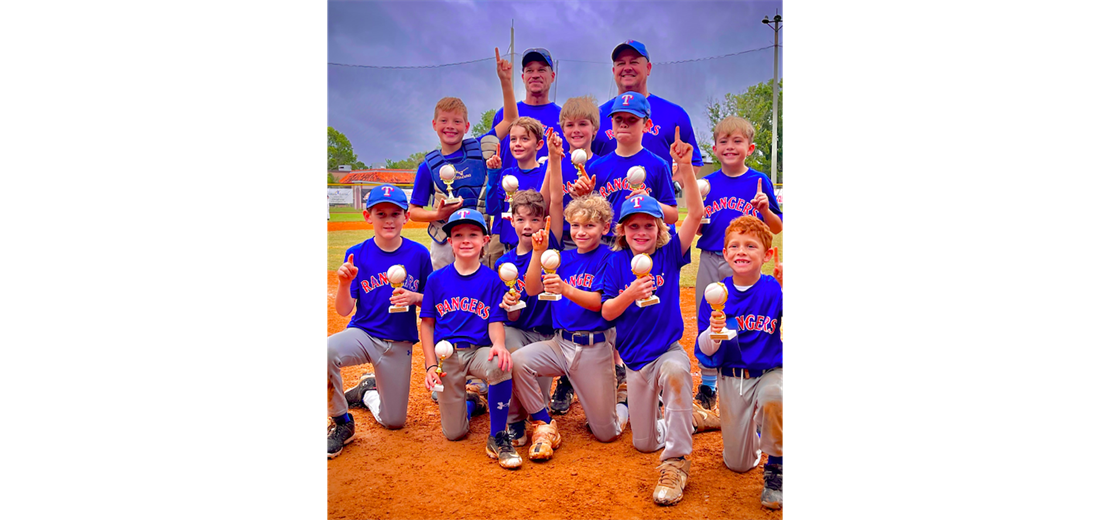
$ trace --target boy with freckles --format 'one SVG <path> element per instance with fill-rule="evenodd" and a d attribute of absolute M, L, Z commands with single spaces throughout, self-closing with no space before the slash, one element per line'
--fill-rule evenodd
<path fill-rule="evenodd" d="M 692 451 L 692 435 L 696 428 L 696 420 L 705 416 L 693 415 L 691 361 L 679 343 L 683 330 L 679 285 L 679 270 L 689 261 L 686 256 L 700 224 L 700 218 L 686 218 L 677 232 L 677 240 L 672 239 L 663 219 L 664 211 L 659 202 L 647 195 L 632 194 L 622 205 L 612 253 L 608 259 L 603 282 L 601 317 L 614 323 L 616 330 L 615 347 L 627 366 L 628 405 L 634 448 L 644 452 L 652 452 L 662 449 L 659 480 L 652 497 L 657 505 L 673 505 L 681 500 L 690 469 L 690 460 L 686 458 Z M 693 186 L 696 181 L 692 165 L 693 147 L 682 141 L 677 131 L 670 153 L 686 186 Z M 638 277 L 631 271 L 631 261 L 635 255 L 647 255 L 652 262 L 648 276 Z M 704 209 L 698 190 L 684 190 L 689 215 L 700 215 Z M 658 297 L 657 304 L 641 306 L 636 303 L 654 295 Z M 666 414 L 661 419 L 658 402 L 661 392 Z"/>
<path fill-rule="evenodd" d="M 746 472 L 758 466 L 762 453 L 768 453 L 768 462 L 763 466 L 764 486 L 761 496 L 762 506 L 772 509 L 782 509 L 783 425 L 782 265 L 771 245 L 773 236 L 768 225 L 756 217 L 748 215 L 733 219 L 724 233 L 723 255 L 731 274 L 719 281 L 727 287 L 727 299 L 721 311 L 712 310 L 706 301 L 701 304 L 698 314 L 699 331 L 697 357 L 720 368 L 720 405 L 724 463 L 734 472 Z M 737 333 L 733 339 L 713 340 L 708 336 L 727 327 Z M 771 260 L 775 260 L 774 277 L 761 273 L 761 266 Z"/>

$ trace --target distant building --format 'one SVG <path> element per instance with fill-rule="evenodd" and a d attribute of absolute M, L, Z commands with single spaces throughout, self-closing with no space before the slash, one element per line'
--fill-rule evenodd
<path fill-rule="evenodd" d="M 330 172 L 339 184 L 354 185 L 349 187 L 345 186 L 341 188 L 353 190 L 354 207 L 361 208 L 365 199 L 366 192 L 373 186 L 385 183 L 393 184 L 403 189 L 407 197 L 411 197 L 412 186 L 415 180 L 416 170 L 376 168 L 377 169 L 357 170 L 349 172 Z"/>

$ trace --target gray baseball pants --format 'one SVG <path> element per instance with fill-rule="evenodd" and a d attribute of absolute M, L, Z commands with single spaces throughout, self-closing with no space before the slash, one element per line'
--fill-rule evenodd
<path fill-rule="evenodd" d="M 704 290 L 709 284 L 718 282 L 734 274 L 720 252 L 711 252 L 704 250 L 700 250 L 699 268 L 696 279 L 695 295 L 696 299 L 695 318 L 701 307 L 704 296 Z M 718 374 L 718 369 L 706 367 L 699 360 L 699 367 L 701 374 L 713 376 Z"/>
<path fill-rule="evenodd" d="M 328 369 L 328 414 L 333 418 L 347 413 L 348 408 L 344 394 L 343 380 L 340 371 L 341 367 L 372 363 L 380 399 L 380 409 L 371 408 L 374 417 L 384 428 L 395 429 L 402 428 L 406 420 L 411 370 L 411 353 L 413 343 L 384 340 L 373 337 L 357 327 L 351 327 L 330 336 L 327 343 Z"/>
<path fill-rule="evenodd" d="M 693 410 L 691 365 L 689 357 L 679 343 L 675 341 L 666 352 L 639 370 L 627 369 L 629 419 L 633 435 L 633 446 L 641 452 L 653 452 L 663 448 L 661 460 L 689 455 L 692 451 L 693 427 Z M 665 412 L 661 419 L 658 402 L 661 391 Z"/>
<path fill-rule="evenodd" d="M 551 340 L 552 336 L 541 334 L 537 332 L 521 330 L 509 325 L 510 322 L 505 322 L 505 347 L 511 354 L 530 344 Z M 515 395 L 515 391 L 510 405 L 508 417 L 508 424 L 529 420 L 529 415 L 520 404 L 520 400 Z M 540 377 L 538 381 L 541 391 L 550 394 L 552 385 L 552 377 Z M 515 370 L 514 371 L 514 388 L 516 387 Z M 547 401 L 545 400 L 543 406 L 547 407 Z M 515 364 L 516 357 L 512 356 Z"/>
<path fill-rule="evenodd" d="M 498 366 L 498 357 L 488 360 L 491 348 L 488 346 L 479 348 L 456 349 L 454 353 L 443 361 L 442 366 L 444 373 L 441 379 L 445 390 L 438 394 L 438 403 L 440 411 L 442 431 L 447 439 L 454 441 L 465 437 L 469 429 L 469 421 L 467 416 L 465 387 L 467 378 L 471 377 L 484 380 L 491 386 L 511 379 L 512 373 L 501 370 Z"/>
<path fill-rule="evenodd" d="M 723 457 L 726 467 L 737 472 L 744 472 L 758 466 L 763 451 L 772 456 L 782 456 L 782 392 L 783 368 L 776 368 L 756 378 L 745 379 L 741 377 L 722 376 L 719 380 L 719 404 L 723 445 Z M 761 430 L 760 435 L 755 432 L 758 424 Z"/>
<path fill-rule="evenodd" d="M 434 240 L 431 240 L 429 250 L 433 268 L 433 270 L 437 270 L 453 262 L 454 260 L 453 252 L 450 244 L 447 242 L 440 244 Z"/>

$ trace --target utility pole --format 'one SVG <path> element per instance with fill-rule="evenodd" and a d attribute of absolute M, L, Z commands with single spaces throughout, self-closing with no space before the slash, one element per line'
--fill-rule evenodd
<path fill-rule="evenodd" d="M 510 47 L 510 63 L 512 67 L 515 67 L 516 62 L 515 53 L 515 19 L 511 19 Z M 514 93 L 516 90 L 514 87 Z"/>
<path fill-rule="evenodd" d="M 778 91 L 779 81 L 778 77 L 779 47 L 779 31 L 781 27 L 782 16 L 777 14 L 777 9 L 773 21 L 765 17 L 761 22 L 770 26 L 773 22 L 774 26 L 773 29 L 775 33 L 774 48 L 774 73 L 772 85 L 772 172 L 771 177 L 773 183 L 781 183 L 777 167 L 777 130 L 778 108 Z"/>

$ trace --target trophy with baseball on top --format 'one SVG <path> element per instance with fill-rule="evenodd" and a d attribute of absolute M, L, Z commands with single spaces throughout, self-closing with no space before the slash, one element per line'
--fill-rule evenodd
<path fill-rule="evenodd" d="M 543 252 L 540 259 L 541 267 L 545 274 L 554 274 L 558 268 L 561 262 L 559 251 L 552 249 L 548 249 Z M 539 300 L 546 301 L 557 301 L 563 299 L 561 294 L 548 293 L 546 290 L 538 295 Z"/>
<path fill-rule="evenodd" d="M 390 267 L 387 271 L 386 277 L 394 289 L 400 289 L 405 280 L 407 273 L 403 265 L 398 264 Z M 389 313 L 401 313 L 409 311 L 410 306 L 403 306 L 391 305 L 388 310 Z"/>
<path fill-rule="evenodd" d="M 726 285 L 721 282 L 716 282 L 708 285 L 704 291 L 704 297 L 706 301 L 714 310 L 713 317 L 720 318 L 724 317 L 723 309 L 728 298 L 728 290 Z M 735 338 L 737 334 L 736 331 L 726 327 L 718 332 L 711 332 L 709 336 L 711 340 L 730 340 Z"/>
<path fill-rule="evenodd" d="M 462 199 L 452 194 L 452 185 L 456 177 L 457 172 L 453 165 L 447 164 L 440 168 L 439 173 L 440 178 L 446 186 L 447 190 L 447 196 L 445 200 L 445 204 L 455 204 L 461 202 Z"/>
<path fill-rule="evenodd" d="M 435 371 L 442 384 L 434 385 L 432 389 L 434 392 L 441 393 L 445 390 L 442 383 L 445 373 L 442 366 L 445 360 L 453 354 L 455 349 L 451 343 L 445 340 L 442 340 L 435 345 L 435 353 L 439 361 Z"/>
<path fill-rule="evenodd" d="M 501 212 L 501 217 L 505 219 L 511 219 L 512 217 L 511 209 L 513 200 L 513 195 L 518 191 L 519 185 L 518 179 L 512 175 L 505 175 L 502 179 L 501 185 L 507 196 L 506 207 L 507 211 Z"/>
<path fill-rule="evenodd" d="M 642 253 L 634 256 L 631 261 L 631 268 L 633 273 L 639 278 L 650 277 L 653 264 L 651 257 Z M 653 294 L 648 297 L 635 302 L 637 306 L 641 308 L 657 304 L 661 301 L 657 295 Z"/>
<path fill-rule="evenodd" d="M 587 160 L 587 153 L 581 149 L 576 149 L 571 154 L 571 160 L 578 173 L 579 179 L 588 180 L 588 176 L 585 170 L 584 165 Z"/>
<path fill-rule="evenodd" d="M 710 184 L 708 180 L 704 179 L 699 179 L 697 182 L 700 195 L 704 202 L 710 190 Z M 701 219 L 701 224 L 708 224 L 711 222 L 709 217 L 706 213 Z"/>
<path fill-rule="evenodd" d="M 644 182 L 646 178 L 646 170 L 641 166 L 637 165 L 629 168 L 626 174 L 626 180 L 631 191 L 645 190 Z"/>
<path fill-rule="evenodd" d="M 505 262 L 499 268 L 498 272 L 499 276 L 509 289 L 509 293 L 515 298 L 519 298 L 519 294 L 516 290 L 515 286 L 518 279 L 519 272 L 516 266 L 510 262 Z M 506 307 L 503 302 L 499 305 L 508 312 L 518 311 L 528 306 L 525 301 L 518 301 L 516 304 Z"/>

